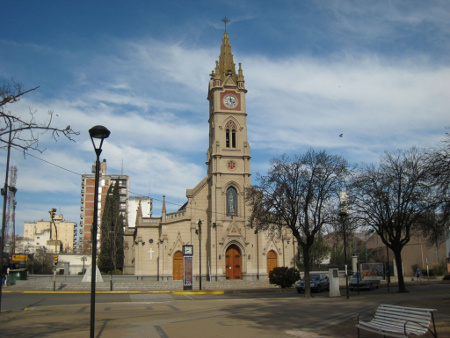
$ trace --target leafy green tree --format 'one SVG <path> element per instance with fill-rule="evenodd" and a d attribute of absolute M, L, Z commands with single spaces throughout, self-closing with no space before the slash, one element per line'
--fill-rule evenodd
<path fill-rule="evenodd" d="M 124 218 L 120 211 L 120 194 L 119 182 L 117 179 L 116 182 L 109 187 L 104 209 L 101 226 L 101 244 L 98 264 L 100 271 L 106 273 L 116 274 L 123 270 L 124 255 L 123 238 L 124 233 L 123 228 L 123 224 Z"/>

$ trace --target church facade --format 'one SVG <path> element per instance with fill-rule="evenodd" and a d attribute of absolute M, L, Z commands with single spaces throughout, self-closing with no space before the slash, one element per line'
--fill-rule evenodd
<path fill-rule="evenodd" d="M 293 267 L 298 246 L 291 235 L 258 231 L 247 226 L 250 210 L 245 201 L 245 189 L 251 185 L 250 157 L 250 147 L 247 137 L 246 89 L 241 63 L 236 71 L 228 35 L 225 30 L 222 42 L 219 60 L 210 76 L 208 91 L 209 111 L 209 144 L 207 152 L 207 176 L 193 188 L 186 191 L 187 202 L 176 212 L 167 213 L 164 199 L 161 217 L 144 217 L 138 206 L 135 227 L 125 229 L 125 260 L 124 273 L 140 276 L 151 276 L 158 280 L 183 280 L 183 245 L 193 245 L 193 275 L 195 279 L 201 274 L 202 278 L 214 281 L 221 281 L 267 279 L 269 271 L 278 266 Z"/>

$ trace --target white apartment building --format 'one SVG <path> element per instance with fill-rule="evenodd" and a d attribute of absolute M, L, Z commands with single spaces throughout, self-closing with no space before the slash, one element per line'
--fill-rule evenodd
<path fill-rule="evenodd" d="M 48 233 L 48 237 L 47 240 L 57 240 L 61 242 L 62 246 L 61 251 L 65 253 L 73 253 L 77 248 L 77 227 L 76 223 L 64 220 L 62 215 L 54 215 L 54 225 L 51 226 L 50 220 L 46 221 L 42 220 L 34 222 L 24 222 L 24 228 L 23 241 L 29 243 L 35 243 L 39 242 L 41 247 L 44 245 L 41 239 L 44 233 Z M 37 237 L 41 237 L 38 240 Z"/>

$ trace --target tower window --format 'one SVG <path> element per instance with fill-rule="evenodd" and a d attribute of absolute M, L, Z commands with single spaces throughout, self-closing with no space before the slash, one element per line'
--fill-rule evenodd
<path fill-rule="evenodd" d="M 238 212 L 238 198 L 236 189 L 234 187 L 230 187 L 227 189 L 226 196 L 226 210 L 227 216 L 237 216 Z"/>
<path fill-rule="evenodd" d="M 226 127 L 226 147 L 229 148 L 236 148 L 236 126 L 234 122 L 230 120 L 230 121 L 227 122 Z"/>

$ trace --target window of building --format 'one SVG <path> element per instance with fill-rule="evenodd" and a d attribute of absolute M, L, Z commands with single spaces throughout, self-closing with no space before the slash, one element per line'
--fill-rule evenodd
<path fill-rule="evenodd" d="M 230 121 L 227 122 L 226 127 L 226 147 L 229 148 L 236 148 L 236 126 L 234 122 L 230 120 Z"/>
<path fill-rule="evenodd" d="M 227 190 L 226 195 L 226 208 L 227 216 L 237 216 L 238 212 L 238 203 L 237 192 L 235 188 L 230 186 Z"/>

